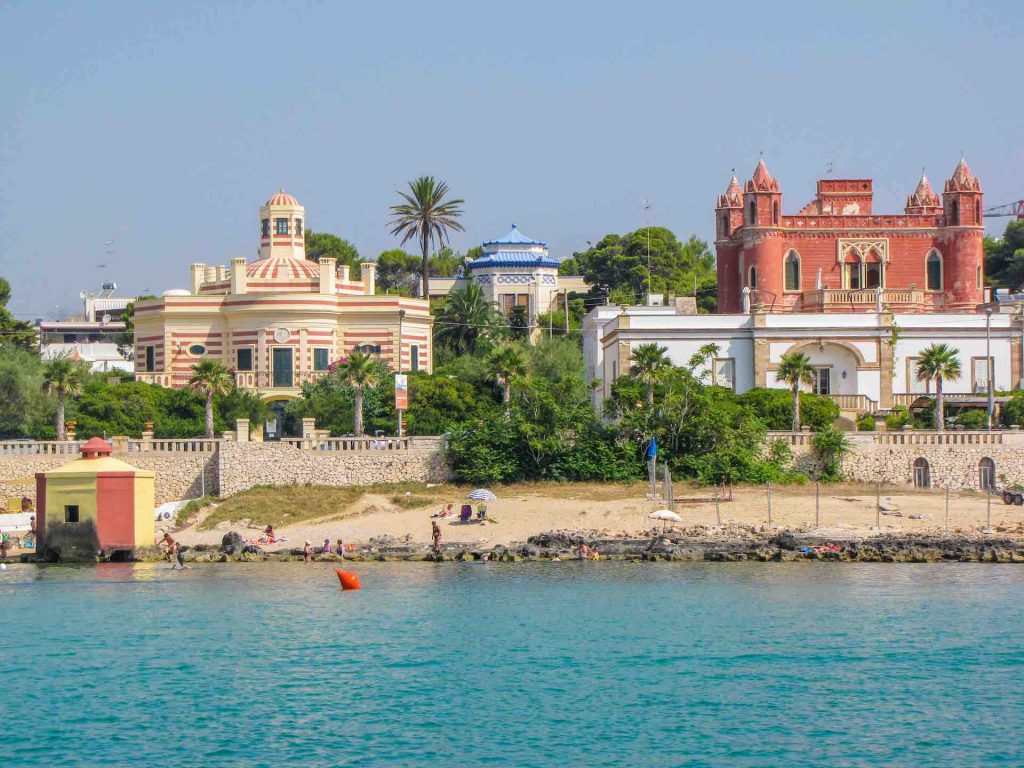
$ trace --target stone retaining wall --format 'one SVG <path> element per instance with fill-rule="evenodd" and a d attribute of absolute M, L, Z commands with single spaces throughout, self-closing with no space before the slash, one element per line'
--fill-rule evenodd
<path fill-rule="evenodd" d="M 220 447 L 219 458 L 220 495 L 226 497 L 259 485 L 305 485 L 353 486 L 395 482 L 445 482 L 451 475 L 439 439 L 416 442 L 411 450 L 389 450 L 358 452 L 326 451 L 303 449 L 284 443 L 243 443 L 225 442 Z"/>
<path fill-rule="evenodd" d="M 981 487 L 980 461 L 987 457 L 994 462 L 997 487 L 1024 483 L 1024 446 L 1016 435 L 1006 435 L 1002 444 L 908 444 L 904 445 L 878 444 L 868 435 L 855 434 L 850 436 L 853 448 L 842 460 L 842 470 L 845 477 L 851 481 L 912 486 L 914 482 L 914 462 L 919 459 L 927 460 L 931 488 L 944 488 L 948 485 L 953 490 Z M 811 446 L 806 444 L 791 446 L 794 467 L 814 478 L 821 468 L 821 461 Z M 769 435 L 770 442 L 775 436 Z"/>
<path fill-rule="evenodd" d="M 219 487 L 219 465 L 216 452 L 206 453 L 171 452 L 161 453 L 134 453 L 114 454 L 114 458 L 122 460 L 140 469 L 147 469 L 155 472 L 155 484 L 156 504 L 201 496 L 204 484 L 207 493 L 217 494 Z M 35 474 L 60 467 L 74 459 L 75 455 L 0 455 L 0 501 L 6 510 L 6 499 L 27 496 L 35 501 L 36 491 Z"/>

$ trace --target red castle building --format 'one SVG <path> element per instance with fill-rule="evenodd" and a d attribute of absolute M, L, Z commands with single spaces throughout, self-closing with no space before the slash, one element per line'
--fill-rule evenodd
<path fill-rule="evenodd" d="M 833 312 L 876 311 L 880 300 L 892 312 L 929 312 L 970 311 L 983 301 L 983 223 L 981 186 L 963 158 L 945 184 L 941 202 L 924 174 L 901 214 L 874 214 L 871 179 L 819 179 L 815 198 L 793 215 L 782 213 L 782 188 L 761 159 L 742 189 L 735 175 L 716 206 L 718 293 L 718 313 L 742 313 L 755 306 L 769 312 Z"/>

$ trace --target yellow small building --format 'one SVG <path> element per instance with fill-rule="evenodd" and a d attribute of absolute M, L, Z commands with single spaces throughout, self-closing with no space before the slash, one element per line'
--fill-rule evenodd
<path fill-rule="evenodd" d="M 154 515 L 155 493 L 155 476 L 152 471 L 139 469 L 112 457 L 112 446 L 95 436 L 82 446 L 80 457 L 57 469 L 37 474 L 37 525 L 40 541 L 49 542 L 59 532 L 63 539 L 74 541 L 75 546 L 87 549 L 95 543 L 92 549 L 108 554 L 117 550 L 130 550 L 153 545 L 155 533 Z"/>

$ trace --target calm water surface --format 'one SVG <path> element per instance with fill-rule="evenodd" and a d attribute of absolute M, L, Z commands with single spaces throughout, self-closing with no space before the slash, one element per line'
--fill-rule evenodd
<path fill-rule="evenodd" d="M 199 566 L 182 574 L 163 566 L 15 567 L 0 573 L 0 665 L 2 672 L 0 766 L 419 766 L 925 766 L 1024 765 L 1024 618 L 1021 611 L 1024 567 L 979 565 L 677 564 L 358 564 L 363 591 L 340 593 L 331 565 L 271 564 Z"/>

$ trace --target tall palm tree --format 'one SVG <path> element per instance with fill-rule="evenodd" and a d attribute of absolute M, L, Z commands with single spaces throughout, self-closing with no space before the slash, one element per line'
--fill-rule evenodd
<path fill-rule="evenodd" d="M 793 397 L 793 419 L 792 428 L 794 432 L 800 430 L 800 404 L 799 397 L 801 385 L 814 383 L 815 369 L 812 365 L 807 355 L 799 352 L 791 352 L 782 356 L 776 375 L 776 380 L 787 383 L 791 389 Z"/>
<path fill-rule="evenodd" d="M 511 393 L 511 381 L 513 377 L 522 376 L 526 370 L 526 361 L 519 348 L 510 344 L 505 344 L 492 351 L 487 360 L 488 369 L 502 388 L 502 402 L 507 405 L 510 401 Z"/>
<path fill-rule="evenodd" d="M 961 372 L 961 365 L 958 355 L 959 351 L 943 343 L 933 344 L 923 350 L 917 365 L 916 375 L 918 379 L 924 381 L 934 378 L 936 386 L 936 407 L 935 412 L 936 426 L 939 431 L 944 431 L 944 396 L 942 386 L 943 380 L 954 380 L 959 379 Z"/>
<path fill-rule="evenodd" d="M 479 285 L 475 283 L 469 283 L 465 288 L 454 290 L 449 294 L 443 307 L 438 313 L 435 323 L 435 338 L 437 342 L 449 345 L 457 354 L 473 354 L 478 339 L 501 326 L 503 322 L 501 315 L 494 303 L 488 299 Z"/>
<path fill-rule="evenodd" d="M 57 408 L 55 418 L 56 435 L 58 440 L 66 440 L 65 415 L 66 396 L 75 396 L 81 392 L 84 382 L 86 369 L 83 364 L 72 359 L 68 356 L 60 356 L 51 360 L 46 364 L 43 381 L 43 388 L 47 393 L 56 395 L 57 401 Z"/>
<path fill-rule="evenodd" d="M 630 373 L 633 377 L 646 385 L 646 396 L 648 406 L 653 406 L 655 384 L 663 379 L 672 365 L 667 354 L 668 348 L 653 342 L 639 345 L 633 349 Z"/>
<path fill-rule="evenodd" d="M 403 245 L 412 238 L 418 239 L 422 257 L 422 298 L 429 299 L 429 260 L 430 248 L 435 242 L 442 245 L 448 243 L 448 230 L 464 231 L 457 219 L 463 212 L 460 206 L 465 202 L 461 199 L 444 200 L 449 191 L 447 184 L 430 176 L 421 176 L 409 183 L 409 193 L 398 191 L 404 202 L 390 207 L 393 219 L 390 223 L 392 235 L 401 235 Z"/>
<path fill-rule="evenodd" d="M 361 352 L 353 352 L 344 363 L 339 366 L 338 370 L 344 383 L 353 388 L 354 394 L 354 420 L 353 431 L 356 436 L 361 436 L 363 432 L 363 411 L 364 393 L 366 389 L 374 387 L 379 383 L 378 376 L 379 369 L 376 361 L 371 355 Z"/>
<path fill-rule="evenodd" d="M 192 366 L 193 373 L 188 382 L 189 388 L 205 397 L 205 436 L 209 439 L 214 438 L 214 420 L 213 403 L 215 395 L 227 395 L 234 386 L 234 379 L 230 371 L 218 361 L 210 359 L 204 359 Z"/>

